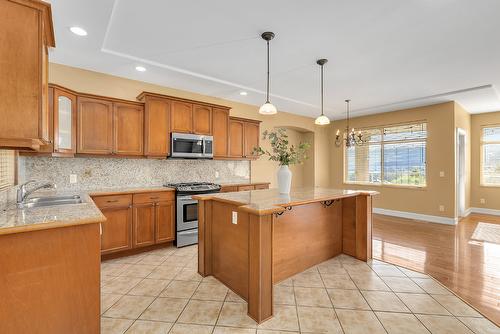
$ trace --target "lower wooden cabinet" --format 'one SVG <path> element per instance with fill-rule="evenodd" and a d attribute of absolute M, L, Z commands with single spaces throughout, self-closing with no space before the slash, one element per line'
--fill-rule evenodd
<path fill-rule="evenodd" d="M 155 210 L 155 226 L 156 230 L 155 239 L 156 243 L 172 241 L 175 239 L 175 208 L 174 201 L 170 201 L 166 202 L 161 202 L 157 203 Z"/>
<path fill-rule="evenodd" d="M 156 203 L 149 203 L 147 204 L 142 204 L 134 205 L 133 210 L 134 214 L 133 223 L 133 247 L 139 247 L 151 245 L 155 243 L 155 213 Z"/>
<path fill-rule="evenodd" d="M 106 222 L 102 223 L 101 248 L 101 253 L 104 254 L 126 250 L 132 248 L 132 208 L 128 206 L 126 207 L 111 207 L 101 208 L 101 211 L 106 218 Z"/>

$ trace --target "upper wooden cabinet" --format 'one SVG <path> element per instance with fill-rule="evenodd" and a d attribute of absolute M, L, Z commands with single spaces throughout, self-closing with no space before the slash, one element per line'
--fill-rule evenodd
<path fill-rule="evenodd" d="M 40 146 L 50 142 L 50 125 L 48 99 L 48 47 L 55 47 L 51 10 L 50 4 L 40 1 L 28 0 L 18 1 L 2 0 L 0 4 L 0 11 L 1 15 L 0 26 L 0 114 L 1 120 L 0 125 L 0 148 L 39 150 Z"/>
<path fill-rule="evenodd" d="M 78 123 L 77 153 L 94 154 L 113 154 L 113 103 L 106 100 L 94 98 L 78 97 Z"/>
<path fill-rule="evenodd" d="M 242 118 L 230 117 L 229 120 L 229 157 L 234 158 L 256 159 L 257 155 L 253 154 L 253 149 L 259 145 L 260 129 L 260 121 L 251 120 Z"/>
<path fill-rule="evenodd" d="M 76 154 L 76 136 L 77 112 L 77 98 L 75 94 L 70 91 L 57 87 L 52 87 L 50 88 L 53 92 L 49 105 L 53 105 L 50 109 L 50 114 L 53 118 L 53 139 L 54 137 L 53 152 L 60 154 Z"/>
<path fill-rule="evenodd" d="M 204 105 L 198 105 L 194 104 L 193 107 L 193 132 L 197 134 L 206 135 L 212 135 L 212 108 Z"/>
<path fill-rule="evenodd" d="M 114 145 L 113 153 L 121 155 L 143 155 L 143 146 L 144 110 L 142 105 L 126 103 L 113 103 L 114 111 Z"/>
<path fill-rule="evenodd" d="M 171 131 L 174 132 L 189 133 L 193 133 L 193 105 L 190 103 L 179 101 L 172 101 L 171 106 Z"/>
<path fill-rule="evenodd" d="M 214 138 L 214 157 L 228 157 L 228 149 L 229 127 L 229 109 L 223 109 L 214 107 L 212 113 L 212 134 Z"/>
<path fill-rule="evenodd" d="M 166 99 L 146 95 L 144 98 L 145 104 L 145 129 L 144 144 L 145 146 L 144 155 L 154 157 L 166 157 L 170 151 L 170 119 L 171 101 Z"/>

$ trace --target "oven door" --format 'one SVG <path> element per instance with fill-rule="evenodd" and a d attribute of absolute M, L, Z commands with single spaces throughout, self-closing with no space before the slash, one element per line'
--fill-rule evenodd
<path fill-rule="evenodd" d="M 202 158 L 204 155 L 204 145 L 203 136 L 187 134 L 176 133 L 172 133 L 171 154 L 172 157 L 191 158 Z"/>
<path fill-rule="evenodd" d="M 177 203 L 177 231 L 182 231 L 190 229 L 198 228 L 198 201 L 191 198 L 191 196 L 178 196 L 176 201 Z"/>

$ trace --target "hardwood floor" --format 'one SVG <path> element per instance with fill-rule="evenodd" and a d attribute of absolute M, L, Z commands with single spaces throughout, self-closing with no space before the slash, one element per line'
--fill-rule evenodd
<path fill-rule="evenodd" d="M 373 254 L 374 258 L 428 274 L 435 278 L 495 323 L 500 326 L 500 217 L 472 214 L 459 222 L 456 226 L 428 223 L 399 218 L 380 215 L 374 215 L 373 232 Z"/>

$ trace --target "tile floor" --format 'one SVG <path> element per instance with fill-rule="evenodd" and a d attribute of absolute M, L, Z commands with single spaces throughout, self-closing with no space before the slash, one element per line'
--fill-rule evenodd
<path fill-rule="evenodd" d="M 345 255 L 338 256 L 276 285 L 274 290 L 275 302 L 275 317 L 259 325 L 247 316 L 247 303 L 212 277 L 202 278 L 197 272 L 197 246 L 178 249 L 171 247 L 102 263 L 101 287 L 102 334 L 115 333 L 225 334 L 336 333 L 354 334 L 363 333 L 415 334 L 419 333 L 448 334 L 485 334 L 500 333 L 500 329 L 428 276 L 375 260 L 367 264 Z"/>

